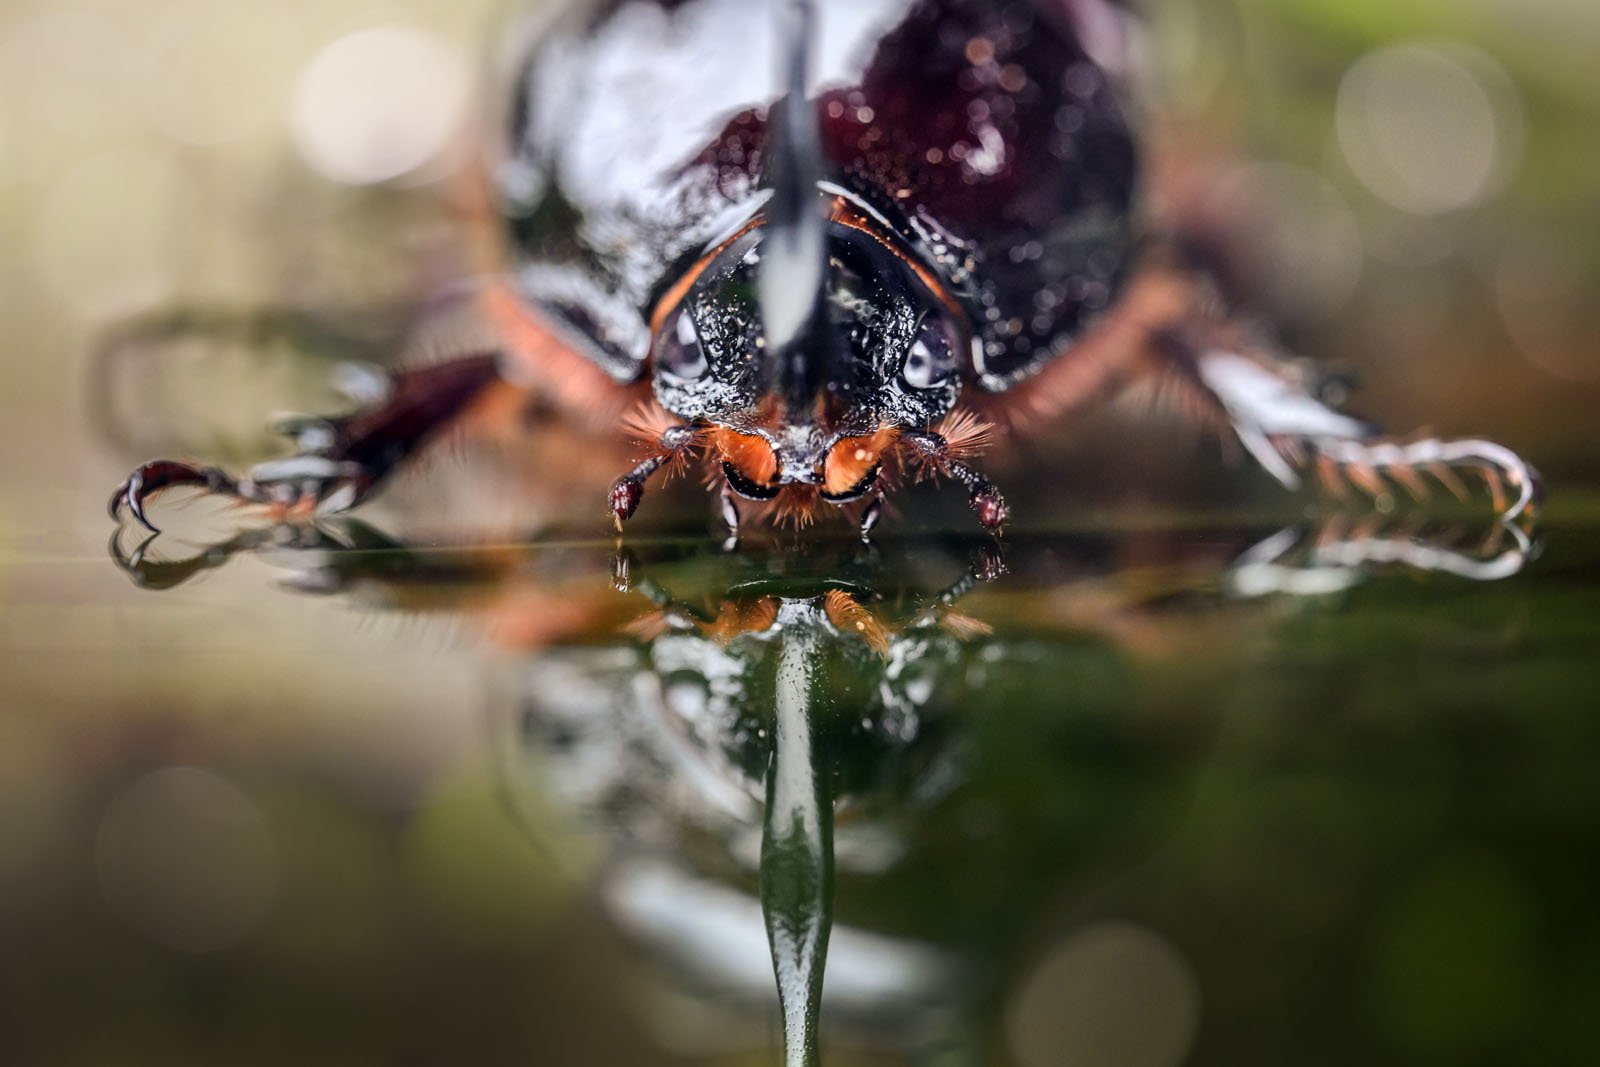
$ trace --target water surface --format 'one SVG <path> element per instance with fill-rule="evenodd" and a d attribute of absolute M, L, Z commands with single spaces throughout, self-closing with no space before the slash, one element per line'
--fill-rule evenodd
<path fill-rule="evenodd" d="M 123 530 L 110 556 L 53 555 L 23 541 L 3 565 L 5 688 L 27 713 L 8 717 L 0 877 L 7 1027 L 38 1062 L 176 1061 L 778 1063 L 786 1031 L 774 975 L 784 978 L 792 1050 L 809 1041 L 808 997 L 821 977 L 824 1063 L 1106 1063 L 1582 1062 L 1593 1045 L 1595 833 L 1600 816 L 1595 524 L 1587 501 L 1574 493 L 1529 540 L 1462 521 L 1414 528 L 1337 519 L 1308 527 L 1171 516 L 1008 537 L 754 538 L 729 553 L 705 536 L 409 545 L 363 520 L 225 534 L 207 549 L 174 533 L 148 545 Z"/>

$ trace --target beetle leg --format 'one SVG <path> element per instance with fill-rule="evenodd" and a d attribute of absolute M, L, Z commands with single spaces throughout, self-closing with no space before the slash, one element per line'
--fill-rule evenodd
<path fill-rule="evenodd" d="M 929 598 L 926 604 L 909 623 L 908 627 L 943 625 L 967 637 L 985 636 L 993 631 L 988 625 L 966 616 L 953 613 L 954 606 L 980 584 L 994 582 L 1008 573 L 1003 545 L 997 538 L 991 543 L 979 546 L 973 553 L 967 570 L 953 583 Z"/>
<path fill-rule="evenodd" d="M 968 488 L 969 502 L 985 529 L 996 531 L 1002 527 L 1008 516 L 1008 508 L 998 488 L 984 475 L 954 457 L 947 440 L 939 434 L 930 431 L 913 430 L 904 432 L 903 437 L 916 452 L 918 459 L 937 470 L 954 478 Z"/>
<path fill-rule="evenodd" d="M 608 506 L 617 529 L 621 531 L 623 522 L 633 515 L 642 499 L 646 480 L 667 461 L 664 456 L 651 456 L 613 483 L 608 496 Z"/>
<path fill-rule="evenodd" d="M 1508 521 L 1532 516 L 1542 495 L 1536 471 L 1515 453 L 1489 441 L 1424 439 L 1405 442 L 1383 437 L 1373 425 L 1334 409 L 1303 376 L 1287 371 L 1273 356 L 1241 346 L 1235 330 L 1218 330 L 1206 311 L 1206 298 L 1197 278 L 1157 267 L 1137 278 L 1112 314 L 1072 352 L 1016 390 L 1008 404 L 1014 423 L 1058 418 L 1098 398 L 1142 382 L 1165 389 L 1183 413 L 1220 429 L 1228 426 L 1248 453 L 1281 484 L 1292 489 L 1311 479 L 1329 495 L 1348 503 L 1358 491 L 1380 499 L 1393 486 L 1420 500 L 1441 488 L 1462 500 L 1468 496 L 1462 475 L 1469 471 L 1481 477 L 1497 515 Z"/>
<path fill-rule="evenodd" d="M 216 466 L 199 467 L 186 463 L 168 460 L 156 460 L 140 466 L 115 490 L 108 503 L 108 512 L 113 520 L 120 521 L 123 509 L 127 509 L 141 525 L 155 534 L 160 530 L 147 517 L 144 506 L 146 500 L 155 494 L 170 488 L 183 487 L 197 487 L 215 493 L 247 499 L 237 482 Z"/>
<path fill-rule="evenodd" d="M 645 485 L 649 478 L 664 466 L 674 463 L 694 444 L 696 434 L 693 427 L 681 424 L 669 427 L 660 434 L 656 442 L 657 451 L 614 482 L 608 496 L 608 508 L 618 531 L 622 530 L 622 524 L 634 514 L 643 498 Z"/>
<path fill-rule="evenodd" d="M 236 554 L 257 550 L 263 543 L 261 530 L 247 531 L 223 542 L 207 545 L 190 557 L 179 559 L 151 559 L 147 552 L 160 535 L 158 531 L 149 533 L 129 551 L 122 546 L 125 530 L 119 527 L 112 535 L 108 545 L 108 552 L 115 564 L 140 588 L 157 591 L 170 589 L 189 580 L 198 574 L 222 566 Z"/>
<path fill-rule="evenodd" d="M 1415 523 L 1388 528 L 1378 515 L 1354 524 L 1337 515 L 1309 532 L 1292 527 L 1281 530 L 1239 555 L 1229 567 L 1223 582 L 1232 595 L 1247 598 L 1269 595 L 1319 596 L 1346 590 L 1374 569 L 1401 566 L 1423 573 L 1445 573 L 1477 581 L 1499 580 L 1516 575 L 1537 554 L 1538 546 L 1527 533 L 1512 523 L 1496 522 L 1481 545 L 1463 544 L 1458 532 L 1447 530 L 1428 535 Z"/>
<path fill-rule="evenodd" d="M 1481 477 L 1497 516 L 1508 521 L 1534 515 L 1542 501 L 1542 484 L 1537 471 L 1517 454 L 1493 442 L 1478 440 L 1445 440 L 1428 438 L 1402 443 L 1384 439 L 1347 439 L 1313 440 L 1310 445 L 1325 461 L 1345 472 L 1370 493 L 1383 488 L 1380 476 L 1389 478 L 1415 496 L 1426 487 L 1424 472 L 1459 500 L 1467 499 L 1467 490 L 1459 472 L 1472 471 Z"/>
<path fill-rule="evenodd" d="M 145 513 L 144 503 L 151 495 L 171 487 L 192 486 L 245 502 L 272 505 L 276 517 L 303 518 L 318 510 L 343 510 L 356 504 L 401 462 L 464 413 L 494 385 L 502 382 L 494 354 L 479 354 L 397 375 L 387 399 L 374 409 L 327 419 L 298 416 L 280 422 L 278 428 L 292 437 L 302 451 L 297 455 L 256 465 L 245 478 L 235 479 L 220 469 L 161 459 L 139 466 L 114 493 L 108 510 L 117 519 L 125 506 L 147 529 L 158 530 Z"/>
<path fill-rule="evenodd" d="M 873 493 L 866 507 L 861 514 L 859 530 L 861 539 L 864 543 L 870 542 L 872 533 L 878 524 L 882 516 L 884 505 L 884 500 L 882 491 Z"/>
<path fill-rule="evenodd" d="M 1497 516 L 1509 521 L 1533 514 L 1542 496 L 1539 476 L 1532 466 L 1508 448 L 1489 441 L 1426 438 L 1404 442 L 1381 436 L 1370 424 L 1334 410 L 1269 365 L 1236 351 L 1191 349 L 1182 356 L 1192 361 L 1194 375 L 1224 412 L 1242 444 L 1268 472 L 1290 489 L 1298 487 L 1303 474 L 1313 474 L 1328 493 L 1345 499 L 1351 486 L 1376 499 L 1388 493 L 1390 481 L 1417 499 L 1427 496 L 1427 476 L 1460 500 L 1468 498 L 1461 474 L 1469 470 L 1481 476 Z"/>
<path fill-rule="evenodd" d="M 741 524 L 740 514 L 731 489 L 724 481 L 719 494 L 720 517 L 728 530 L 730 540 L 737 540 Z"/>

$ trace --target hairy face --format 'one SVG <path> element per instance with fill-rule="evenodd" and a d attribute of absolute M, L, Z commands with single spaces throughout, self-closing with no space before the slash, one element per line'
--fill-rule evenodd
<path fill-rule="evenodd" d="M 652 355 L 654 392 L 662 406 L 680 418 L 709 428 L 732 489 L 746 497 L 771 500 L 785 484 L 815 485 L 831 503 L 856 499 L 870 489 L 883 454 L 900 430 L 930 426 L 951 410 L 960 392 L 965 330 L 957 312 L 928 287 L 903 257 L 870 233 L 834 222 L 829 228 L 824 286 L 809 331 L 787 360 L 768 347 L 757 290 L 764 234 L 758 227 L 740 235 L 711 256 L 679 301 L 658 318 Z"/>

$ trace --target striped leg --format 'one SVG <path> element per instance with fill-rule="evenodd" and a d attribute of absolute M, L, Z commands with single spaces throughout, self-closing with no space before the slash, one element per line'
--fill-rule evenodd
<path fill-rule="evenodd" d="M 1195 375 L 1220 405 L 1239 440 L 1257 461 L 1283 485 L 1296 489 L 1309 474 L 1327 494 L 1346 501 L 1361 493 L 1375 500 L 1396 487 L 1421 503 L 1442 488 L 1464 502 L 1469 496 L 1467 478 L 1476 477 L 1488 493 L 1496 513 L 1507 521 L 1531 516 L 1543 500 L 1538 472 L 1512 450 L 1487 440 L 1425 438 L 1398 440 L 1379 435 L 1369 424 L 1333 410 L 1264 363 L 1237 353 L 1215 349 L 1194 356 Z"/>

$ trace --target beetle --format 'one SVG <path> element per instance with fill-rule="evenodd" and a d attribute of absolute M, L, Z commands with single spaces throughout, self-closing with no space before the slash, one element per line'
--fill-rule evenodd
<path fill-rule="evenodd" d="M 1528 515 L 1540 495 L 1536 472 L 1513 452 L 1489 441 L 1393 440 L 1319 400 L 1279 354 L 1254 344 L 1215 304 L 1206 271 L 1142 231 L 1140 147 L 1109 40 L 1123 13 L 1108 0 L 598 0 L 571 8 L 544 28 L 520 65 L 503 124 L 507 135 L 491 173 L 506 263 L 478 297 L 497 344 L 391 378 L 384 400 L 338 418 L 297 420 L 290 428 L 300 452 L 235 478 L 218 468 L 160 459 L 135 469 L 110 502 L 151 528 L 144 501 L 169 486 L 195 486 L 269 506 L 286 518 L 354 506 L 438 432 L 461 421 L 490 391 L 534 391 L 642 439 L 647 455 L 611 485 L 607 507 L 618 528 L 637 511 L 651 477 L 701 462 L 733 532 L 750 506 L 802 520 L 829 506 L 848 511 L 868 536 L 896 480 L 937 474 L 961 484 L 983 528 L 998 531 L 1009 517 L 1004 495 L 972 462 L 998 436 L 1077 412 L 1139 381 L 1166 381 L 1289 488 L 1310 476 L 1331 492 L 1466 492 L 1458 471 L 1478 471 L 1504 517 Z"/>

